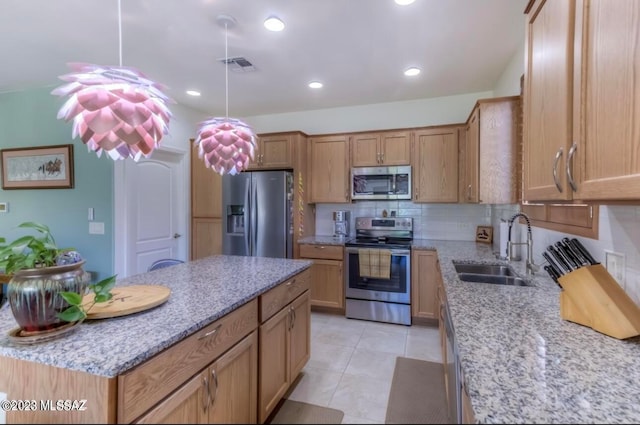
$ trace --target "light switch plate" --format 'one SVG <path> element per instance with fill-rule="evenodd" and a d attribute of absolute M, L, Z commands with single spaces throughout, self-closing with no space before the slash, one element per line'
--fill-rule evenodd
<path fill-rule="evenodd" d="M 9 203 L 7 202 L 2 202 L 4 203 L 0 203 L 0 213 L 7 213 L 9 210 Z"/>
<path fill-rule="evenodd" d="M 89 234 L 103 234 L 105 233 L 104 224 L 103 222 L 89 222 Z"/>
<path fill-rule="evenodd" d="M 625 254 L 607 250 L 605 250 L 605 265 L 607 270 L 612 277 L 617 281 L 620 286 L 625 287 L 625 271 L 626 267 Z"/>

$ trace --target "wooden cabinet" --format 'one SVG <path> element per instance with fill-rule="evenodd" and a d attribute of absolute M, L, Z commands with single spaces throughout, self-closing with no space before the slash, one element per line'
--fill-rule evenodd
<path fill-rule="evenodd" d="M 190 256 L 191 260 L 222 253 L 222 177 L 212 169 L 206 167 L 204 161 L 198 157 L 198 149 L 195 145 L 191 151 L 191 251 Z"/>
<path fill-rule="evenodd" d="M 254 160 L 250 162 L 248 170 L 270 169 L 281 169 L 294 168 L 293 154 L 294 146 L 294 135 L 289 133 L 280 133 L 276 134 L 259 135 L 257 138 L 257 148 L 255 154 Z"/>
<path fill-rule="evenodd" d="M 463 377 L 460 378 L 462 379 L 461 386 L 461 402 L 462 424 L 472 424 L 476 423 L 475 420 L 475 414 L 472 407 L 471 400 L 466 387 Z"/>
<path fill-rule="evenodd" d="M 360 133 L 350 136 L 351 159 L 351 166 L 357 167 L 362 166 L 375 166 L 410 165 L 410 151 L 411 133 L 408 131 L 394 131 L 390 132 Z"/>
<path fill-rule="evenodd" d="M 256 423 L 257 405 L 257 351 L 258 343 L 257 330 L 253 332 L 180 388 L 174 392 L 135 423 L 164 423 L 169 424 L 192 423 Z"/>
<path fill-rule="evenodd" d="M 460 169 L 460 177 L 463 187 L 460 202 L 498 204 L 509 204 L 518 202 L 516 165 L 519 152 L 517 134 L 520 117 L 519 112 L 520 96 L 507 97 L 478 100 L 471 113 L 465 127 L 465 136 L 461 139 L 465 145 L 460 151 L 464 156 L 463 165 Z"/>
<path fill-rule="evenodd" d="M 524 199 L 528 201 L 583 200 L 640 200 L 640 138 L 637 114 L 634 107 L 640 100 L 640 53 L 634 44 L 640 33 L 640 28 L 637 24 L 640 14 L 635 0 L 608 1 L 604 0 L 578 0 L 561 2 L 535 1 L 527 11 L 524 100 Z"/>
<path fill-rule="evenodd" d="M 309 141 L 308 156 L 310 199 L 310 203 L 345 203 L 350 201 L 349 177 L 350 173 L 349 160 L 349 144 L 347 135 L 329 135 L 327 136 L 311 137 Z"/>
<path fill-rule="evenodd" d="M 459 126 L 444 126 L 414 131 L 412 166 L 413 170 L 412 180 L 413 184 L 413 202 L 458 202 L 458 138 Z"/>
<path fill-rule="evenodd" d="M 259 356 L 260 375 L 258 397 L 258 417 L 259 423 L 264 423 L 300 372 L 310 357 L 310 326 L 311 314 L 310 307 L 309 282 L 308 275 L 299 280 L 284 283 L 261 296 L 261 316 L 264 320 L 259 328 L 260 343 Z M 292 296 L 297 296 L 292 301 L 288 302 Z"/>
<path fill-rule="evenodd" d="M 429 250 L 413 249 L 411 261 L 411 301 L 412 319 L 419 321 L 423 319 L 438 320 L 440 313 L 440 301 L 438 295 L 438 287 L 441 286 L 441 276 L 437 252 L 434 250 Z"/>
<path fill-rule="evenodd" d="M 311 307 L 321 307 L 335 310 L 343 313 L 345 306 L 345 292 L 343 271 L 344 249 L 342 246 L 334 246 L 319 244 L 300 244 L 300 258 L 314 259 L 314 263 L 311 267 Z"/>

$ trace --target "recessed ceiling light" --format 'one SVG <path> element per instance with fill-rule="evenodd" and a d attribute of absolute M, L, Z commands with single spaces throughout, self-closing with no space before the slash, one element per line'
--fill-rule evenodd
<path fill-rule="evenodd" d="M 273 31 L 281 31 L 283 30 L 285 26 L 284 22 L 277 17 L 275 16 L 270 16 L 264 21 L 264 25 L 268 30 Z"/>
<path fill-rule="evenodd" d="M 405 76 L 415 76 L 419 74 L 420 74 L 421 70 L 419 68 L 415 67 L 412 67 L 405 70 L 404 73 Z"/>
<path fill-rule="evenodd" d="M 323 87 L 323 85 L 322 83 L 317 81 L 313 81 L 308 84 L 309 87 L 314 89 L 318 89 Z"/>
<path fill-rule="evenodd" d="M 193 90 L 188 90 L 185 92 L 189 95 L 194 96 L 200 96 L 201 94 L 200 92 Z"/>
<path fill-rule="evenodd" d="M 395 3 L 399 5 L 408 5 L 414 2 L 416 0 L 395 0 Z"/>

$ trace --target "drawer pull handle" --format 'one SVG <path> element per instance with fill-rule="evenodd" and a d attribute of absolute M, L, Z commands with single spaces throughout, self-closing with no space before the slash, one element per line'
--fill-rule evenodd
<path fill-rule="evenodd" d="M 215 334 L 220 328 L 221 328 L 222 324 L 221 322 L 216 328 L 198 337 L 198 340 L 201 340 Z"/>
<path fill-rule="evenodd" d="M 325 246 L 316 245 L 315 248 L 318 249 L 325 249 Z"/>
<path fill-rule="evenodd" d="M 294 279 L 286 283 L 286 286 L 289 286 L 295 283 L 296 279 Z"/>

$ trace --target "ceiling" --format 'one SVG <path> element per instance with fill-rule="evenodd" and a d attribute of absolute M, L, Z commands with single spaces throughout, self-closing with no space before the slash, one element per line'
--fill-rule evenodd
<path fill-rule="evenodd" d="M 418 0 L 409 6 L 399 6 L 388 0 L 121 0 L 122 48 L 122 65 L 136 68 L 148 77 L 164 86 L 164 93 L 179 103 L 211 115 L 225 115 L 225 66 L 220 60 L 225 58 L 225 28 L 216 19 L 221 14 L 231 15 L 237 23 L 227 31 L 228 57 L 242 56 L 251 62 L 255 70 L 247 72 L 228 71 L 228 112 L 230 116 L 247 116 L 436 97 L 492 90 L 513 55 L 524 41 L 524 9 L 528 0 Z M 67 62 L 84 62 L 102 65 L 120 65 L 118 17 L 118 0 L 2 0 L 0 16 L 0 56 L 4 65 L 0 68 L 0 92 L 47 86 L 55 87 L 64 83 L 57 77 L 70 72 Z M 277 14 L 287 27 L 281 32 L 268 32 L 261 23 L 271 14 Z M 422 67 L 422 73 L 412 78 L 403 76 L 403 70 L 410 66 Z M 324 88 L 313 90 L 306 86 L 312 79 L 324 82 Z M 192 97 L 185 93 L 190 89 L 201 91 L 202 97 Z"/>

